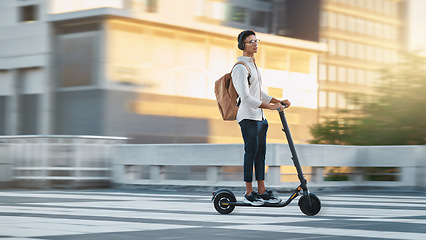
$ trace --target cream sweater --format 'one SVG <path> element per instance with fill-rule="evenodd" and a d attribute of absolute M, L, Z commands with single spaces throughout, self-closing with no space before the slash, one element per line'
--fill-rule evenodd
<path fill-rule="evenodd" d="M 269 103 L 273 98 L 261 90 L 262 81 L 260 73 L 254 63 L 252 58 L 243 56 L 238 58 L 238 61 L 244 61 L 250 69 L 251 74 L 250 81 L 250 88 L 247 80 L 248 72 L 245 66 L 241 64 L 236 65 L 233 70 L 231 74 L 234 86 L 241 99 L 241 103 L 238 110 L 237 115 L 237 122 L 247 119 L 261 121 L 264 117 L 263 110 L 259 107 L 262 102 Z"/>

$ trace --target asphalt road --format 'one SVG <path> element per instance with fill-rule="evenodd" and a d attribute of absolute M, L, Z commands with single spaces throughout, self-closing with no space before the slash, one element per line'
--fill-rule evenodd
<path fill-rule="evenodd" d="M 333 193 L 327 192 L 317 193 L 322 203 L 322 209 L 318 215 L 311 217 L 305 216 L 297 205 L 297 200 L 283 208 L 271 208 L 237 207 L 230 215 L 222 215 L 216 212 L 211 201 L 211 192 L 183 192 L 131 191 L 112 189 L 105 190 L 46 190 L 40 191 L 0 190 L 0 239 L 29 240 L 68 240 L 81 239 L 85 240 L 98 239 L 104 240 L 157 239 L 195 239 L 199 240 L 218 239 L 246 240 L 255 239 L 394 239 L 426 239 L 426 192 L 417 192 L 381 191 Z M 286 199 L 290 194 L 278 194 Z M 237 197 L 241 198 L 243 193 L 238 193 Z"/>

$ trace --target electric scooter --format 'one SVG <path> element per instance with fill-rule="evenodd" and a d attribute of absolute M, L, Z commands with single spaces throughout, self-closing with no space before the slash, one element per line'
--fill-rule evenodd
<path fill-rule="evenodd" d="M 227 189 L 221 189 L 216 191 L 212 193 L 213 195 L 212 200 L 215 208 L 219 213 L 224 214 L 229 214 L 234 210 L 236 206 L 255 207 L 284 207 L 290 204 L 294 199 L 300 195 L 302 195 L 299 200 L 298 203 L 300 209 L 305 215 L 312 216 L 316 215 L 320 211 L 321 207 L 321 203 L 318 197 L 314 193 L 310 193 L 307 186 L 307 182 L 303 174 L 301 167 L 290 132 L 285 115 L 284 110 L 279 111 L 280 118 L 283 126 L 283 130 L 285 133 L 292 156 L 293 163 L 297 171 L 298 177 L 300 181 L 300 185 L 296 188 L 288 199 L 279 203 L 274 204 L 265 202 L 263 205 L 258 206 L 254 206 L 248 203 L 245 203 L 241 201 L 237 201 L 235 196 L 231 190 Z"/>

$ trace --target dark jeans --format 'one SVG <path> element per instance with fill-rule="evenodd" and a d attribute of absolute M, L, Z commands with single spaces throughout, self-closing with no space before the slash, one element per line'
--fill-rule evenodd
<path fill-rule="evenodd" d="M 244 182 L 253 182 L 253 166 L 254 164 L 255 174 L 256 180 L 265 180 L 265 166 L 266 144 L 266 135 L 268 128 L 268 123 L 266 119 L 262 121 L 258 121 L 245 119 L 239 123 L 244 141 L 244 147 L 245 151 L 244 158 Z"/>

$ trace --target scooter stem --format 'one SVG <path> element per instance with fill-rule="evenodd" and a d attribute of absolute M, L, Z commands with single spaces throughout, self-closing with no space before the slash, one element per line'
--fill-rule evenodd
<path fill-rule="evenodd" d="M 292 159 L 295 167 L 296 168 L 301 185 L 300 185 L 304 191 L 305 193 L 307 190 L 307 182 L 305 178 L 304 177 L 300 163 L 297 155 L 292 137 L 289 130 L 285 115 L 284 110 L 280 111 L 279 112 L 283 127 L 283 131 L 285 132 L 289 147 L 292 155 Z"/>

